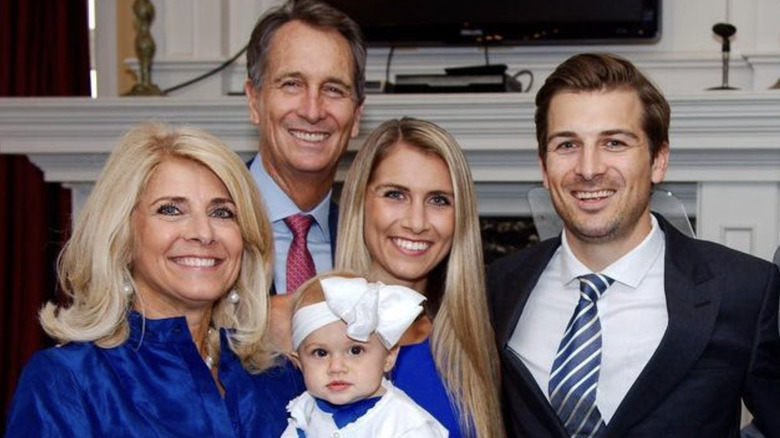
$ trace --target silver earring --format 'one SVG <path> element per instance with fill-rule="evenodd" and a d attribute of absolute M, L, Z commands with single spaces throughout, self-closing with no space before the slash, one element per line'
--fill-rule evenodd
<path fill-rule="evenodd" d="M 126 295 L 130 295 L 133 293 L 133 289 L 131 284 L 127 282 L 126 282 L 123 287 L 123 291 Z"/>
<path fill-rule="evenodd" d="M 227 301 L 232 304 L 236 304 L 240 301 L 240 296 L 237 290 L 236 289 L 232 289 L 227 298 Z"/>

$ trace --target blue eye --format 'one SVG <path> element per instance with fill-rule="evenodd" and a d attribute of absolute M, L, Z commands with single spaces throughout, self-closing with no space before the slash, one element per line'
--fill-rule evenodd
<path fill-rule="evenodd" d="M 571 151 L 577 147 L 577 143 L 570 141 L 566 141 L 559 144 L 554 148 L 556 151 L 563 152 Z"/>
<path fill-rule="evenodd" d="M 212 216 L 221 219 L 232 219 L 236 217 L 236 215 L 230 208 L 224 207 L 220 207 L 216 209 L 212 212 Z"/>
<path fill-rule="evenodd" d="M 622 150 L 628 147 L 628 145 L 624 142 L 620 140 L 612 139 L 605 141 L 605 148 L 612 151 L 617 151 Z"/>
<path fill-rule="evenodd" d="M 166 204 L 159 206 L 156 212 L 159 214 L 169 216 L 173 216 L 181 214 L 180 210 L 176 205 L 172 204 Z"/>
<path fill-rule="evenodd" d="M 397 200 L 401 200 L 405 198 L 405 196 L 401 191 L 397 190 L 388 190 L 383 193 L 383 197 L 384 197 Z"/>
<path fill-rule="evenodd" d="M 442 195 L 435 195 L 430 198 L 430 202 L 438 206 L 448 206 L 452 205 L 452 201 L 451 200 L 448 196 Z"/>

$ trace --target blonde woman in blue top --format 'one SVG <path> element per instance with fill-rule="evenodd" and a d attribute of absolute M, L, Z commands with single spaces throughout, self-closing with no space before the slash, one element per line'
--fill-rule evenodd
<path fill-rule="evenodd" d="M 499 380 L 498 361 L 486 303 L 481 239 L 477 212 L 475 191 L 468 164 L 456 140 L 439 126 L 423 120 L 404 118 L 383 123 L 369 135 L 357 153 L 344 184 L 341 201 L 336 261 L 336 269 L 349 269 L 386 283 L 410 287 L 426 297 L 425 310 L 401 339 L 399 356 L 390 380 L 434 416 L 449 430 L 451 437 L 504 437 L 498 397 Z"/>
<path fill-rule="evenodd" d="M 267 338 L 267 295 L 272 249 L 270 228 L 254 183 L 241 159 L 214 136 L 193 128 L 148 124 L 131 129 L 116 146 L 97 181 L 58 263 L 59 282 L 69 301 L 68 305 L 47 304 L 40 313 L 41 326 L 62 345 L 38 352 L 24 368 L 8 415 L 7 436 L 64 437 L 139 436 L 278 437 L 285 426 L 283 409 L 288 399 L 303 390 L 300 379 L 278 367 Z"/>

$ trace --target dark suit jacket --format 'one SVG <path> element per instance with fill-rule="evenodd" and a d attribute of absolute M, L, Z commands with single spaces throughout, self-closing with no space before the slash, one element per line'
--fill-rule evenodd
<path fill-rule="evenodd" d="M 778 298 L 780 283 L 777 268 L 770 263 L 714 243 L 693 239 L 680 233 L 663 218 L 657 217 L 666 237 L 664 284 L 669 318 L 667 329 L 660 344 L 607 425 L 605 437 L 652 437 L 656 438 L 739 437 L 740 397 L 755 416 L 757 425 L 767 437 L 780 437 L 780 337 L 778 331 Z M 530 294 L 561 241 L 559 237 L 541 242 L 527 249 L 499 260 L 491 266 L 488 276 L 489 305 L 496 335 L 502 370 L 502 404 L 509 437 L 568 437 L 563 426 L 530 373 L 519 358 L 510 351 L 507 345 Z"/>

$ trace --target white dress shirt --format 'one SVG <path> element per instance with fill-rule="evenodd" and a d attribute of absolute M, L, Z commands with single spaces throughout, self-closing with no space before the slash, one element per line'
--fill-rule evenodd
<path fill-rule="evenodd" d="M 286 267 L 287 255 L 293 238 L 292 233 L 284 222 L 285 217 L 300 213 L 310 214 L 314 219 L 307 238 L 307 246 L 312 256 L 317 273 L 332 270 L 333 262 L 329 220 L 331 197 L 331 190 L 326 196 L 315 208 L 307 212 L 302 212 L 289 197 L 268 174 L 262 164 L 262 159 L 259 152 L 252 162 L 249 169 L 265 202 L 273 230 L 274 242 L 274 283 L 277 294 L 284 294 L 286 290 Z"/>
<path fill-rule="evenodd" d="M 602 357 L 596 403 L 606 424 L 611 419 L 623 399 L 659 345 L 668 324 L 668 317 L 664 288 L 664 267 L 665 237 L 656 219 L 652 216 L 652 230 L 636 248 L 600 272 L 616 281 L 602 296 L 597 304 L 602 331 Z M 564 231 L 562 235 L 562 243 L 550 261 L 533 290 L 509 341 L 509 346 L 530 371 L 542 391 L 549 399 L 548 386 L 550 372 L 562 337 L 579 299 L 579 276 L 591 273 L 572 253 Z"/>

